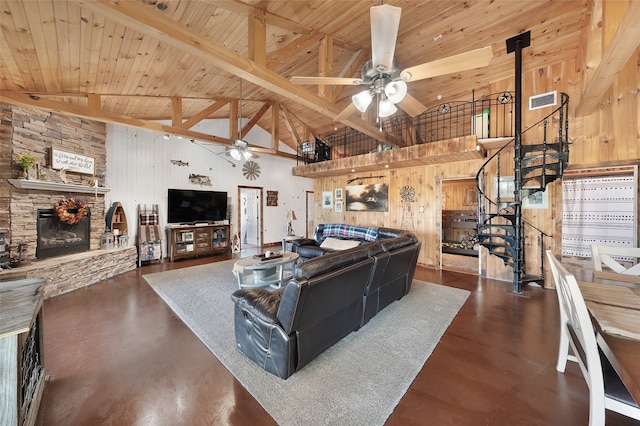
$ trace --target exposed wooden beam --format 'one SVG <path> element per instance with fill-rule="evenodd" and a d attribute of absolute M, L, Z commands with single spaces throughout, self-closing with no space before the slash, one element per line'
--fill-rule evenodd
<path fill-rule="evenodd" d="M 229 131 L 230 139 L 233 140 L 239 139 L 239 117 L 238 112 L 239 108 L 238 105 L 239 101 L 234 99 L 230 101 L 229 120 Z"/>
<path fill-rule="evenodd" d="M 272 111 L 271 128 L 271 148 L 277 151 L 279 147 L 280 133 L 279 119 L 280 113 L 280 103 L 274 104 L 271 110 Z"/>
<path fill-rule="evenodd" d="M 16 105 L 35 108 L 79 117 L 98 121 L 106 123 L 111 123 L 176 135 L 191 139 L 197 139 L 206 142 L 212 142 L 225 145 L 231 145 L 232 141 L 229 139 L 181 128 L 113 113 L 105 111 L 87 108 L 80 106 L 54 100 L 42 98 L 37 96 L 31 96 L 21 93 L 4 91 L 0 93 L 0 102 L 4 102 Z"/>
<path fill-rule="evenodd" d="M 264 14 L 266 24 L 270 25 L 300 34 L 310 34 L 314 29 L 299 23 L 252 6 L 236 0 L 203 0 L 208 3 L 240 15 L 249 17 L 254 11 L 258 10 Z M 347 40 L 336 39 L 335 44 L 340 47 L 349 50 L 356 51 L 362 48 Z"/>
<path fill-rule="evenodd" d="M 100 110 L 101 108 L 101 95 L 92 93 L 87 95 L 87 104 L 88 108 L 93 109 Z"/>
<path fill-rule="evenodd" d="M 605 93 L 613 83 L 615 77 L 625 65 L 639 46 L 640 34 L 640 25 L 636 24 L 640 21 L 640 1 L 630 1 L 626 12 L 620 23 L 616 32 L 603 55 L 602 59 L 588 84 L 576 109 L 576 116 L 585 116 L 591 114 L 597 107 L 600 101 Z"/>
<path fill-rule="evenodd" d="M 235 74 L 276 94 L 333 119 L 341 110 L 335 105 L 324 100 L 308 90 L 292 84 L 285 78 L 261 65 L 215 43 L 209 39 L 196 32 L 184 27 L 161 14 L 156 12 L 151 13 L 144 8 L 140 8 L 136 3 L 113 0 L 82 0 L 81 5 L 91 10 L 104 15 L 134 30 L 158 39 L 185 52 L 196 56 L 211 63 L 225 71 Z M 384 137 L 375 127 L 361 119 L 353 117 L 346 117 L 343 123 L 379 141 L 384 141 Z"/>
<path fill-rule="evenodd" d="M 332 77 L 333 47 L 333 40 L 331 36 L 326 36 L 320 42 L 319 49 L 318 66 L 319 76 L 328 77 Z M 331 94 L 331 86 L 320 84 L 322 85 L 318 85 L 318 95 L 326 100 L 333 102 Z"/>
<path fill-rule="evenodd" d="M 272 101 L 268 101 L 262 106 L 260 110 L 256 112 L 256 113 L 242 129 L 242 134 L 246 136 L 249 132 L 257 123 L 264 115 L 269 109 L 273 103 Z"/>
<path fill-rule="evenodd" d="M 601 60 L 603 49 L 602 39 L 603 33 L 602 24 L 603 0 L 594 0 L 592 10 L 590 16 L 591 19 L 589 25 L 584 27 L 588 28 L 587 41 L 585 44 L 585 63 L 582 72 L 582 91 L 585 90 Z"/>
<path fill-rule="evenodd" d="M 265 67 L 266 61 L 266 33 L 265 12 L 255 9 L 248 17 L 248 58 Z"/>
<path fill-rule="evenodd" d="M 230 99 L 224 99 L 218 101 L 211 105 L 194 115 L 190 118 L 182 123 L 179 127 L 188 129 L 192 127 L 201 121 L 207 118 L 215 112 L 224 106 L 229 103 Z"/>
<path fill-rule="evenodd" d="M 293 123 L 291 115 L 288 110 L 284 105 L 280 104 L 281 112 L 282 110 L 285 125 L 291 134 L 292 138 L 295 142 L 296 146 L 301 143 L 301 139 L 295 127 L 295 123 Z"/>
<path fill-rule="evenodd" d="M 345 77 L 358 76 L 363 64 L 370 59 L 371 55 L 370 49 L 361 49 L 354 53 L 339 75 L 339 77 Z M 335 102 L 339 98 L 342 93 L 348 86 L 341 85 L 343 86 L 336 86 L 333 91 L 333 96 L 332 100 Z"/>
<path fill-rule="evenodd" d="M 266 23 L 298 33 L 306 33 L 311 31 L 312 29 L 301 24 L 271 13 L 262 10 L 237 0 L 204 0 L 205 2 L 243 16 L 250 16 L 254 11 L 258 10 L 264 13 Z"/>
<path fill-rule="evenodd" d="M 175 96 L 177 97 L 172 97 L 172 125 L 175 127 L 180 127 L 182 123 L 182 98 Z"/>
<path fill-rule="evenodd" d="M 313 32 L 301 35 L 272 53 L 268 55 L 267 63 L 268 69 L 274 69 L 281 65 L 291 58 L 296 56 L 300 52 L 307 49 L 311 46 L 315 46 L 324 36 L 321 32 L 314 31 Z"/>

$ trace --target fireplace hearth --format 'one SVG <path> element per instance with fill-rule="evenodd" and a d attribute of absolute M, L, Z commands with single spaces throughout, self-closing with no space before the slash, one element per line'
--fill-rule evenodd
<path fill-rule="evenodd" d="M 45 209 L 37 211 L 37 234 L 36 259 L 42 259 L 88 251 L 90 248 L 90 211 L 88 211 L 86 216 L 76 224 L 68 224 L 59 220 L 54 209 Z M 71 209 L 69 213 L 74 213 Z"/>

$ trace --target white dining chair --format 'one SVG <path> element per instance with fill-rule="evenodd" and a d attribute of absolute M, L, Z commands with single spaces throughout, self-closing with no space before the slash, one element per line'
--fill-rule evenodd
<path fill-rule="evenodd" d="M 591 251 L 594 270 L 594 275 L 599 278 L 623 281 L 638 284 L 640 284 L 640 248 L 632 247 L 622 247 L 595 245 L 591 245 Z M 619 262 L 620 257 L 628 260 L 627 265 Z"/>
<path fill-rule="evenodd" d="M 577 362 L 589 388 L 590 405 L 589 410 L 589 426 L 605 425 L 605 409 L 611 410 L 640 421 L 640 408 L 628 391 L 617 374 L 604 355 L 600 353 L 596 340 L 596 336 L 590 316 L 575 277 L 566 270 L 551 252 L 546 251 L 556 288 L 560 310 L 560 340 L 556 370 L 564 374 L 567 360 Z"/>

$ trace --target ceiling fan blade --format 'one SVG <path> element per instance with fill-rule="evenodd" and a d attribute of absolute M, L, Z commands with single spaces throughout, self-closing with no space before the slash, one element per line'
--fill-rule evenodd
<path fill-rule="evenodd" d="M 401 8 L 385 4 L 386 5 L 374 6 L 370 8 L 371 30 L 372 61 L 374 69 L 380 66 L 384 67 L 388 70 L 392 69 L 394 54 L 400 19 L 401 12 Z"/>
<path fill-rule="evenodd" d="M 340 122 L 345 119 L 347 118 L 351 115 L 356 111 L 356 106 L 352 103 L 354 102 L 349 102 L 349 103 L 334 119 L 335 122 Z"/>
<path fill-rule="evenodd" d="M 292 76 L 290 79 L 291 83 L 301 85 L 356 85 L 363 84 L 362 79 L 352 78 L 328 77 L 315 76 L 315 77 L 296 76 Z"/>
<path fill-rule="evenodd" d="M 404 98 L 399 102 L 396 105 L 406 112 L 408 114 L 413 117 L 422 114 L 428 108 L 424 105 L 414 97 L 408 94 L 406 94 Z"/>
<path fill-rule="evenodd" d="M 405 69 L 400 74 L 405 81 L 410 82 L 438 76 L 478 68 L 487 67 L 493 56 L 491 45 L 482 48 L 426 63 Z"/>

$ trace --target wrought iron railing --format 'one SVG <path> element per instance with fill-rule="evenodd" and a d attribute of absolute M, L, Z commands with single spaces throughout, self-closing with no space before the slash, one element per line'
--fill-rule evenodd
<path fill-rule="evenodd" d="M 427 109 L 424 113 L 416 117 L 398 114 L 382 120 L 384 143 L 348 127 L 343 128 L 323 138 L 304 142 L 298 146 L 298 164 L 303 164 L 365 154 L 373 152 L 467 136 L 475 134 L 479 138 L 514 137 L 514 117 L 513 113 L 514 97 L 512 92 L 503 92 L 487 95 L 475 100 L 475 90 L 470 101 L 460 101 L 446 102 Z"/>

